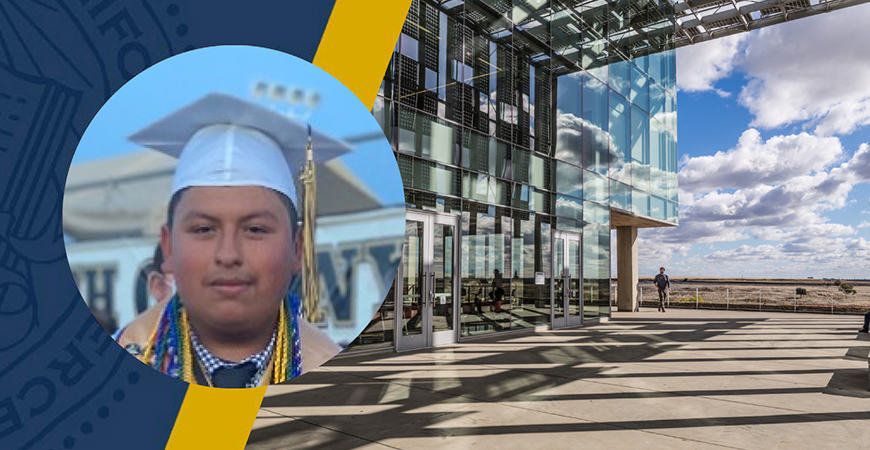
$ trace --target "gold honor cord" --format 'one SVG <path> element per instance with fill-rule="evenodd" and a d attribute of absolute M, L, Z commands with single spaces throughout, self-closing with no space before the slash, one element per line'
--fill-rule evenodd
<path fill-rule="evenodd" d="M 311 128 L 309 124 L 306 152 L 306 161 L 301 178 L 303 186 L 304 217 L 302 226 L 303 238 L 303 281 L 304 315 L 309 322 L 314 323 L 320 321 L 318 272 L 316 264 L 315 243 L 316 213 L 316 172 L 313 155 L 313 147 L 311 135 Z"/>

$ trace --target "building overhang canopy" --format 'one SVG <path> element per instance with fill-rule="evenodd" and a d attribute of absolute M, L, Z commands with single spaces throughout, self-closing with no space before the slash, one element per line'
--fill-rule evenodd
<path fill-rule="evenodd" d="M 705 0 L 670 0 L 673 6 L 677 29 L 675 45 L 679 47 L 757 29 L 784 22 L 811 16 L 865 3 L 869 0 Z"/>
<path fill-rule="evenodd" d="M 671 227 L 679 226 L 675 223 L 650 218 L 615 209 L 611 209 L 610 216 L 610 223 L 611 229 L 627 226 L 638 228 Z"/>
<path fill-rule="evenodd" d="M 556 76 L 602 67 L 613 63 L 673 49 L 675 28 L 671 3 L 665 0 L 651 1 L 617 0 L 568 0 L 508 2 L 489 0 L 431 0 L 438 10 L 496 43 L 529 55 L 537 66 L 548 69 Z M 419 17 L 413 14 L 406 19 L 406 26 L 419 26 Z M 420 27 L 425 33 L 431 30 Z"/>

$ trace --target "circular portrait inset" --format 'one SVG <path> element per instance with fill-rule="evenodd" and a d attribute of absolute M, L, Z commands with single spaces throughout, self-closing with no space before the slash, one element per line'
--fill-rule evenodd
<path fill-rule="evenodd" d="M 255 387 L 287 381 L 327 362 L 362 331 L 385 298 L 400 259 L 405 227 L 404 197 L 400 175 L 392 150 L 379 124 L 359 99 L 332 76 L 307 62 L 282 52 L 249 46 L 219 46 L 191 51 L 162 61 L 129 81 L 103 106 L 81 138 L 66 181 L 63 210 L 63 229 L 68 260 L 80 293 L 101 325 L 133 356 L 161 373 L 190 383 L 223 388 Z"/>

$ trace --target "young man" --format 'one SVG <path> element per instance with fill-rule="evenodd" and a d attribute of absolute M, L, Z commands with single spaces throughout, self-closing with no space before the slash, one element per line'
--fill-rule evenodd
<path fill-rule="evenodd" d="M 669 292 L 670 285 L 668 276 L 665 273 L 665 268 L 661 266 L 660 273 L 654 279 L 654 283 L 657 288 L 660 301 L 658 307 L 658 311 L 665 312 L 665 301 Z"/>
<path fill-rule="evenodd" d="M 224 95 L 212 94 L 176 112 L 131 137 L 133 141 L 179 158 L 173 181 L 166 225 L 162 226 L 160 244 L 165 257 L 163 269 L 174 276 L 177 292 L 171 299 L 144 312 L 120 333 L 118 342 L 145 363 L 173 377 L 215 387 L 251 387 L 284 381 L 323 364 L 340 350 L 329 337 L 303 319 L 299 297 L 291 291 L 291 282 L 301 276 L 302 236 L 300 232 L 296 183 L 305 159 L 306 129 L 276 112 Z M 348 151 L 347 146 L 315 132 L 313 141 L 319 163 Z"/>

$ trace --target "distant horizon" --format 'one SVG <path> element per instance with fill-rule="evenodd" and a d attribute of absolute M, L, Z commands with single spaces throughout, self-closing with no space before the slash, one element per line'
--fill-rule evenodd
<path fill-rule="evenodd" d="M 798 277 L 729 277 L 725 276 L 721 277 L 713 276 L 683 275 L 679 275 L 673 276 L 669 273 L 666 272 L 670 279 L 679 281 L 680 278 L 685 278 L 721 280 L 803 280 L 832 281 L 865 281 L 870 282 L 870 278 L 859 279 L 851 278 L 840 278 Z M 646 278 L 653 279 L 655 275 L 640 275 L 639 278 Z M 610 279 L 616 279 L 619 277 L 614 275 Z"/>

